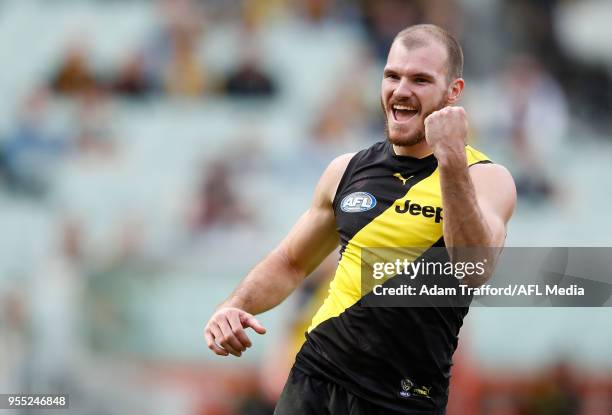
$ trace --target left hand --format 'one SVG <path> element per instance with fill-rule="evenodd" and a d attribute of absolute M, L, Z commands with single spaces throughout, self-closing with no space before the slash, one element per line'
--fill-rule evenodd
<path fill-rule="evenodd" d="M 428 144 L 436 157 L 441 157 L 450 154 L 465 154 L 465 147 L 467 136 L 468 125 L 466 112 L 463 107 L 452 107 L 448 106 L 430 114 L 424 121 L 425 129 L 425 137 Z"/>

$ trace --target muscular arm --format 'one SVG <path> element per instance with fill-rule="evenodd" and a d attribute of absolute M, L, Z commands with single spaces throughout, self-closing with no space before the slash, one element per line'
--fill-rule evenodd
<path fill-rule="evenodd" d="M 466 277 L 463 282 L 473 287 L 482 285 L 490 278 L 498 256 L 505 243 L 506 225 L 512 214 L 516 200 L 516 192 L 512 178 L 507 170 L 503 166 L 492 164 L 480 164 L 467 168 L 464 155 L 463 160 L 459 156 L 455 162 L 450 157 L 439 164 L 443 206 L 444 210 L 444 234 L 445 242 L 454 261 L 481 261 L 486 259 L 488 266 L 487 272 L 481 276 Z"/>
<path fill-rule="evenodd" d="M 226 301 L 221 304 L 206 326 L 205 334 L 209 348 L 219 355 L 233 354 L 239 356 L 251 343 L 244 331 L 247 326 L 262 334 L 266 331 L 252 315 L 266 311 L 278 305 L 296 288 L 299 283 L 317 267 L 338 244 L 339 240 L 335 227 L 335 220 L 332 204 L 338 184 L 353 154 L 345 154 L 332 161 L 322 176 L 316 188 L 311 206 L 300 218 L 280 244 L 267 257 L 251 270 Z"/>
<path fill-rule="evenodd" d="M 335 228 L 335 223 L 331 203 L 329 189 L 330 174 L 326 172 L 317 186 L 312 205 L 299 219 L 285 238 L 265 259 L 252 269 L 222 306 L 236 307 L 253 314 L 258 314 L 266 311 L 281 303 L 297 286 L 301 281 L 315 269 L 318 265 L 338 244 L 338 238 Z"/>
<path fill-rule="evenodd" d="M 516 194 L 512 178 L 507 170 L 503 166 L 492 164 L 481 164 L 470 167 L 466 166 L 465 154 L 449 156 L 439 162 L 440 179 L 444 212 L 444 236 L 446 245 L 450 247 L 503 247 L 506 233 L 506 224 L 510 218 L 515 204 Z"/>
<path fill-rule="evenodd" d="M 505 243 L 506 225 L 512 214 L 516 201 L 516 191 L 512 177 L 503 166 L 491 164 L 482 164 L 468 167 L 465 150 L 465 138 L 467 127 L 465 111 L 459 107 L 447 107 L 429 116 L 426 122 L 426 133 L 428 142 L 432 148 L 438 162 L 444 214 L 444 240 L 453 261 L 480 261 L 486 259 L 488 266 L 487 272 L 481 276 L 466 277 L 463 282 L 471 286 L 481 286 L 491 276 L 497 257 Z"/>

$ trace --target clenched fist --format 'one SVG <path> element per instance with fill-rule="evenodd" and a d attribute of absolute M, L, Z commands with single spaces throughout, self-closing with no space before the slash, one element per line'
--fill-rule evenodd
<path fill-rule="evenodd" d="M 242 352 L 251 346 L 251 342 L 244 329 L 250 327 L 259 334 L 265 334 L 266 330 L 258 321 L 254 316 L 238 308 L 232 307 L 222 307 L 214 313 L 205 328 L 205 335 L 208 347 L 217 355 L 226 356 L 229 354 L 236 356 L 241 356 Z"/>
<path fill-rule="evenodd" d="M 430 114 L 425 120 L 425 137 L 428 144 L 437 158 L 443 157 L 450 154 L 465 154 L 465 147 L 467 136 L 468 124 L 465 110 L 461 107 L 452 107 L 448 106 L 441 109 Z"/>

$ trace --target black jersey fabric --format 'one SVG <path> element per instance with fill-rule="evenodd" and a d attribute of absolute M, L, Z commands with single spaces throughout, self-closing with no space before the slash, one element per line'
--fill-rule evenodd
<path fill-rule="evenodd" d="M 454 303 L 452 297 L 443 307 L 439 304 L 426 307 L 369 306 L 367 300 L 374 294 L 363 290 L 361 278 L 361 258 L 366 249 L 377 247 L 415 247 L 421 257 L 426 257 L 432 247 L 444 247 L 443 230 L 443 211 L 437 161 L 433 155 L 419 159 L 395 154 L 391 145 L 385 140 L 353 155 L 339 184 L 333 204 L 341 246 L 338 267 L 329 289 L 328 297 L 315 315 L 306 335 L 306 340 L 297 356 L 294 368 L 309 376 L 335 383 L 353 395 L 381 409 L 400 414 L 443 414 L 447 403 L 452 356 L 457 346 L 460 327 L 468 310 L 465 301 Z M 466 145 L 467 165 L 490 162 L 487 156 Z M 389 279 L 385 284 L 400 284 L 402 276 Z"/>

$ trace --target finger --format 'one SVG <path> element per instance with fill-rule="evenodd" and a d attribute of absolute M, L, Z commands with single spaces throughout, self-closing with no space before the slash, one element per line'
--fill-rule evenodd
<path fill-rule="evenodd" d="M 211 329 L 215 328 L 214 329 L 213 332 L 215 335 L 217 343 L 229 354 L 232 354 L 238 356 L 239 352 L 237 351 L 226 342 L 225 337 L 219 325 L 215 324 Z"/>
<path fill-rule="evenodd" d="M 213 330 L 207 327 L 205 331 L 205 336 L 209 349 L 211 349 L 215 354 L 223 356 L 227 356 L 229 353 L 218 345 L 215 341 L 215 337 Z M 217 330 L 220 335 L 220 331 Z"/>
<path fill-rule="evenodd" d="M 223 339 L 220 344 L 227 350 L 232 354 L 239 357 L 245 348 L 241 344 L 234 335 L 228 322 L 225 318 L 220 322 L 218 323 L 220 328 L 223 335 Z"/>
<path fill-rule="evenodd" d="M 228 320 L 233 333 L 242 346 L 246 348 L 251 347 L 252 344 L 244 329 L 238 313 L 232 313 L 228 315 Z"/>
<path fill-rule="evenodd" d="M 252 315 L 248 313 L 244 313 L 241 317 L 242 322 L 244 327 L 249 327 L 253 328 L 253 330 L 259 334 L 265 334 L 266 330 L 264 326 Z"/>

